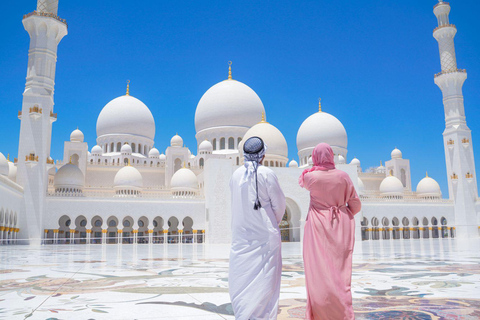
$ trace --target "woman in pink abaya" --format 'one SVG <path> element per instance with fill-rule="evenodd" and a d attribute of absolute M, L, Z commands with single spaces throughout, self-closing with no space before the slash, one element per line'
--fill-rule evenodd
<path fill-rule="evenodd" d="M 348 174 L 335 168 L 333 151 L 327 143 L 320 143 L 315 148 L 312 155 L 313 167 L 305 170 L 299 178 L 299 185 L 310 191 L 310 205 L 304 231 L 303 251 L 307 296 L 306 318 L 310 320 L 341 320 L 354 319 L 351 291 L 352 259 L 352 254 L 354 246 L 354 233 L 355 226 L 354 215 L 360 211 L 361 203 Z"/>

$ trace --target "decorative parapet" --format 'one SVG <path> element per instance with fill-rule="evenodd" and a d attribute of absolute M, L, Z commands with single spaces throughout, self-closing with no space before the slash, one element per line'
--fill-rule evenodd
<path fill-rule="evenodd" d="M 441 1 L 435 5 L 434 8 L 438 7 L 436 6 L 445 5 L 449 5 L 449 2 Z"/>
<path fill-rule="evenodd" d="M 455 174 L 457 173 L 453 173 L 451 176 L 452 181 L 453 180 L 457 180 L 458 179 L 458 175 Z"/>
<path fill-rule="evenodd" d="M 473 174 L 472 174 L 469 172 L 467 172 L 466 177 L 468 179 L 473 179 Z"/>
<path fill-rule="evenodd" d="M 434 75 L 435 78 L 444 74 L 447 74 L 458 73 L 456 72 L 461 73 L 466 73 L 466 70 L 464 69 L 454 69 L 456 70 L 452 70 L 444 71 L 440 72 Z"/>
<path fill-rule="evenodd" d="M 38 105 L 34 105 L 33 107 L 29 108 L 29 113 L 38 113 L 42 114 L 42 110 L 43 112 L 42 108 L 38 107 Z"/>
<path fill-rule="evenodd" d="M 68 25 L 65 19 L 63 19 L 52 13 L 44 12 L 33 11 L 33 12 L 27 14 L 23 16 L 23 19 L 25 19 L 29 17 L 34 15 L 39 16 L 47 17 L 52 18 L 64 24 L 68 27 Z"/>
<path fill-rule="evenodd" d="M 53 165 L 54 164 L 54 160 L 52 159 L 47 158 L 46 162 L 48 163 L 46 164 L 49 164 Z"/>
<path fill-rule="evenodd" d="M 445 24 L 440 26 L 439 26 L 434 29 L 433 32 L 434 32 L 440 29 L 447 27 L 451 27 L 456 29 L 456 26 L 453 24 Z"/>

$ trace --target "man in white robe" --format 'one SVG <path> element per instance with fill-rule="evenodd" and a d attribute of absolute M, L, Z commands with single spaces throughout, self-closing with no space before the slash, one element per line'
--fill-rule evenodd
<path fill-rule="evenodd" d="M 230 183 L 232 198 L 232 245 L 230 255 L 229 278 L 229 291 L 236 320 L 277 319 L 282 267 L 281 248 L 281 236 L 279 226 L 285 212 L 285 197 L 281 189 L 275 173 L 270 169 L 261 165 L 267 147 L 259 137 L 252 137 L 246 141 L 244 145 L 245 165 L 237 169 L 232 176 Z"/>

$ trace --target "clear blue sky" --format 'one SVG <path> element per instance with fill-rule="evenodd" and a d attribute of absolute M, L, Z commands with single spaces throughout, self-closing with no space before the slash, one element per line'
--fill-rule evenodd
<path fill-rule="evenodd" d="M 69 33 L 59 45 L 56 80 L 55 105 L 59 120 L 53 125 L 52 158 L 61 159 L 63 152 L 63 142 L 69 139 L 70 132 L 78 126 L 84 133 L 90 149 L 96 144 L 96 119 L 103 106 L 114 98 L 124 94 L 126 80 L 131 79 L 131 94 L 144 102 L 153 113 L 156 123 L 155 146 L 163 153 L 176 131 L 184 138 L 185 144 L 196 152 L 194 116 L 197 103 L 207 89 L 227 77 L 227 61 L 233 60 L 233 77 L 255 89 L 267 109 L 267 120 L 282 131 L 288 142 L 290 159 L 297 159 L 296 133 L 303 120 L 317 110 L 317 98 L 322 97 L 323 110 L 336 116 L 344 125 L 348 134 L 348 162 L 355 156 L 361 160 L 364 169 L 389 159 L 391 151 L 396 145 L 411 162 L 414 187 L 426 172 L 440 183 L 443 193 L 447 196 L 447 184 L 442 135 L 444 128 L 444 116 L 441 92 L 433 81 L 433 75 L 440 71 L 438 46 L 431 34 L 437 23 L 432 11 L 436 0 L 369 1 L 158 1 L 94 0 L 72 1 L 60 0 L 59 15 L 69 23 Z M 21 23 L 22 16 L 36 9 L 36 0 L 16 0 L 3 5 L 0 26 L 3 31 L 0 60 L 1 129 L 0 152 L 17 156 L 20 123 L 16 112 L 20 110 L 25 81 L 29 38 Z M 478 120 L 480 96 L 480 41 L 478 16 L 480 1 L 451 1 L 450 22 L 457 26 L 456 47 L 458 67 L 467 69 L 468 77 L 464 87 L 467 122 L 473 133 L 477 167 L 480 171 L 480 124 Z"/>

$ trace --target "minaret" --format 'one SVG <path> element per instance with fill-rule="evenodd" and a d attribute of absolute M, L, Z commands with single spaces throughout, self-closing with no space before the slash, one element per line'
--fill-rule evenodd
<path fill-rule="evenodd" d="M 440 1 L 434 8 L 434 13 L 438 21 L 438 27 L 434 30 L 433 35 L 439 45 L 441 68 L 441 72 L 435 75 L 434 82 L 442 90 L 445 116 L 445 123 L 446 127 L 443 133 L 449 194 L 450 199 L 454 201 L 455 219 L 456 232 L 458 237 L 471 237 L 478 236 L 475 207 L 475 203 L 478 196 L 471 132 L 467 125 L 464 109 L 464 101 L 462 91 L 463 84 L 467 77 L 466 71 L 457 68 L 454 43 L 454 37 L 457 31 L 455 25 L 449 24 L 449 17 L 450 7 L 449 3 Z"/>
<path fill-rule="evenodd" d="M 50 154 L 52 124 L 56 119 L 56 115 L 53 111 L 54 99 L 53 101 L 54 89 L 55 71 L 57 56 L 57 47 L 62 38 L 67 34 L 67 25 L 65 21 L 57 16 L 58 0 L 37 0 L 37 10 L 23 17 L 23 24 L 30 37 L 26 85 L 23 95 L 22 111 L 18 112 L 21 121 L 18 156 L 18 170 L 17 183 L 24 187 L 25 211 L 25 219 L 20 237 L 29 238 L 31 243 L 39 243 L 42 233 L 42 226 L 45 208 L 45 201 L 48 184 L 47 169 L 47 160 Z"/>

